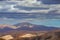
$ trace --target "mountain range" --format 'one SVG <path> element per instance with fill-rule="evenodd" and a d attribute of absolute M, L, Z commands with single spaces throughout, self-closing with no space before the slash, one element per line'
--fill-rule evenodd
<path fill-rule="evenodd" d="M 0 25 L 0 32 L 5 32 L 13 30 L 18 30 L 18 31 L 22 30 L 31 31 L 47 31 L 60 29 L 60 28 L 54 27 L 50 27 L 42 25 L 38 25 L 29 23 L 27 22 L 22 22 L 24 23 L 20 23 L 12 25 Z"/>

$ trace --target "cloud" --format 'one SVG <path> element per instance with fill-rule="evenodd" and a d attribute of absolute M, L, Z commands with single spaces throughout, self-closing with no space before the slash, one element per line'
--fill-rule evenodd
<path fill-rule="evenodd" d="M 16 20 L 13 18 L 2 17 L 1 19 L 0 17 L 0 21 L 3 20 Z"/>
<path fill-rule="evenodd" d="M 36 2 L 37 1 L 41 1 L 45 4 L 60 4 L 60 0 L 34 0 L 36 1 L 33 0 L 32 1 Z M 31 2 L 31 0 L 1 0 L 0 1 L 26 1 Z"/>
<path fill-rule="evenodd" d="M 1 11 L 6 12 L 7 11 L 7 12 L 26 12 L 26 13 L 29 13 L 30 10 L 30 14 L 31 12 L 38 11 L 39 9 L 45 9 L 45 7 L 42 8 L 40 5 L 42 5 L 42 3 L 39 4 L 37 1 L 36 3 L 33 4 L 33 3 L 29 3 L 30 2 L 26 3 L 26 1 L 23 1 L 22 3 L 20 0 L 19 2 L 13 2 L 13 3 L 15 3 L 15 4 L 12 4 L 12 2 L 5 2 L 0 4 L 0 13 Z M 37 5 L 36 3 L 38 3 Z M 21 2 L 21 3 L 20 2 Z M 47 7 L 46 7 L 47 8 Z M 44 11 L 44 10 L 43 11 Z"/>
<path fill-rule="evenodd" d="M 59 10 L 60 12 L 60 4 L 58 4 L 54 6 L 49 9 L 50 14 L 51 13 L 55 13 L 60 14 Z"/>
<path fill-rule="evenodd" d="M 43 4 L 43 2 L 42 1 L 38 2 L 40 1 L 36 1 L 33 3 L 27 0 L 22 0 L 24 1 L 4 1 L 0 3 L 0 12 L 17 12 L 21 13 L 19 12 L 24 13 L 59 13 L 60 11 L 60 4 L 53 4 L 49 5 L 47 4 Z"/>
<path fill-rule="evenodd" d="M 41 1 L 46 4 L 60 4 L 60 0 L 39 0 L 37 1 Z"/>

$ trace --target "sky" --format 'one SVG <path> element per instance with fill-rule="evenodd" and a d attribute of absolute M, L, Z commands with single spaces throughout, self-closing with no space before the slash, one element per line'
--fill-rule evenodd
<path fill-rule="evenodd" d="M 60 0 L 0 0 L 0 24 L 10 24 L 11 25 L 23 22 L 29 22 L 33 24 L 41 25 L 52 26 L 56 27 L 60 27 Z"/>
<path fill-rule="evenodd" d="M 0 12 L 18 12 L 31 13 L 46 13 L 51 12 L 56 13 L 60 13 L 60 6 L 59 2 L 60 2 L 59 0 L 32 0 L 34 1 L 30 0 L 32 1 L 28 0 L 21 0 L 23 1 L 19 0 L 21 1 L 17 0 L 19 1 L 15 0 L 9 0 L 11 1 L 5 0 L 7 1 L 4 0 L 0 2 Z"/>

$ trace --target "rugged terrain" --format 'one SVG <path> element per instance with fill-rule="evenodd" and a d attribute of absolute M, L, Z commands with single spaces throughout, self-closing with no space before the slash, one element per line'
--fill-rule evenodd
<path fill-rule="evenodd" d="M 52 27 L 50 27 L 42 25 L 37 25 L 25 22 L 21 23 L 20 23 L 12 25 L 0 25 L 0 40 L 60 40 L 60 28 Z"/>
<path fill-rule="evenodd" d="M 6 33 L 3 35 L 0 34 L 0 40 L 60 40 L 60 30 L 55 30 L 51 31 L 47 32 L 49 31 L 22 31 L 15 33 L 14 32 L 14 31 L 10 33 Z"/>

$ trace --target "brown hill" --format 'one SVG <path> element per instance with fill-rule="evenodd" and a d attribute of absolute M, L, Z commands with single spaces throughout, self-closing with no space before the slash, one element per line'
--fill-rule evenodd
<path fill-rule="evenodd" d="M 37 32 L 31 31 L 33 32 L 29 31 L 31 32 L 27 31 L 21 31 L 18 33 L 13 34 L 15 33 L 4 34 L 7 35 L 11 35 L 13 38 L 13 40 L 60 40 L 60 30 L 52 30 L 54 31 L 44 32 L 46 31 L 43 32 L 39 31 L 41 32 L 37 31 L 39 32 L 35 31 Z M 3 34 L 2 37 L 4 36 Z M 0 37 L 1 37 L 1 36 L 0 35 Z"/>
<path fill-rule="evenodd" d="M 60 40 L 60 30 L 53 30 L 55 31 L 51 31 L 47 33 L 45 33 L 45 34 L 41 36 L 41 40 Z"/>

